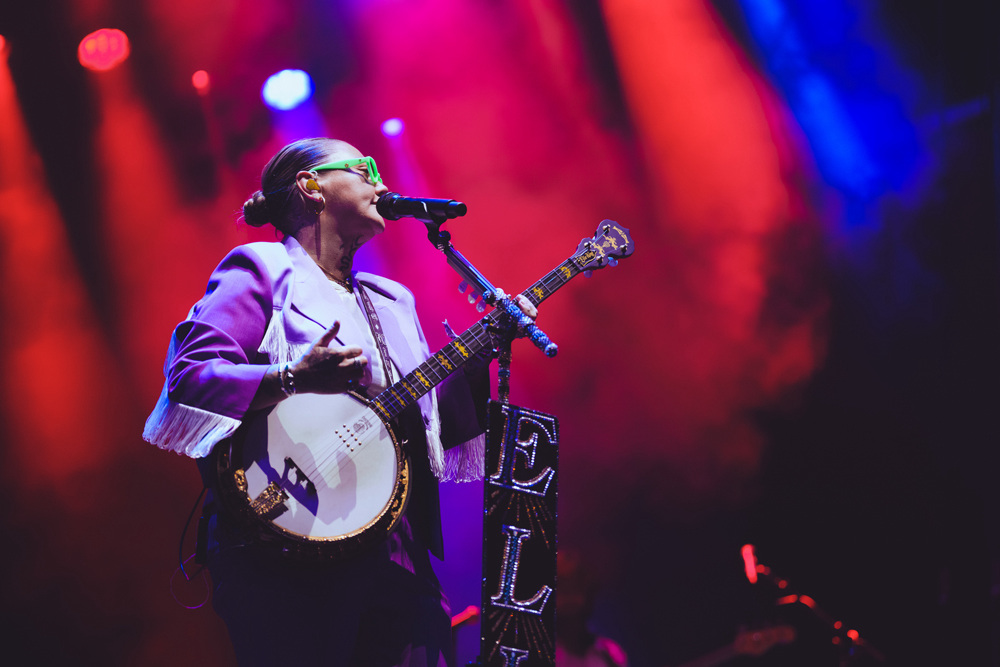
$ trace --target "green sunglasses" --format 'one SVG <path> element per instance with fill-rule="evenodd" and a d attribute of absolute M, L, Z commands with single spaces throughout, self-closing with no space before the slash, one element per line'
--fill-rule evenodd
<path fill-rule="evenodd" d="M 383 181 L 379 173 L 373 158 L 367 155 L 366 157 L 354 158 L 322 164 L 313 168 L 309 171 L 335 170 L 349 170 L 354 171 L 350 168 L 362 165 L 366 165 L 367 171 L 363 173 L 359 171 L 354 172 L 366 177 L 369 183 L 376 186 Z"/>

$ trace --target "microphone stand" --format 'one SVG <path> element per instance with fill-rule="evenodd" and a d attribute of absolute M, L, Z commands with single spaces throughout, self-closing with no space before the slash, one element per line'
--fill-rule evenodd
<path fill-rule="evenodd" d="M 502 332 L 507 339 L 513 339 L 513 331 L 518 328 L 540 349 L 549 357 L 554 357 L 559 349 L 508 296 L 499 297 L 500 291 L 495 287 L 452 245 L 450 232 L 440 230 L 441 225 L 448 219 L 447 215 L 431 212 L 427 221 L 421 218 L 427 227 L 429 242 L 445 254 L 448 264 L 461 276 L 464 283 L 472 286 L 473 290 L 481 294 L 484 302 L 494 307 L 504 315 L 506 330 Z"/>
<path fill-rule="evenodd" d="M 429 242 L 445 254 L 449 265 L 463 278 L 463 293 L 470 284 L 494 310 L 480 320 L 494 347 L 492 356 L 499 357 L 498 380 L 499 402 L 489 401 L 486 431 L 481 594 L 483 621 L 480 625 L 480 656 L 467 667 L 505 664 L 512 665 L 531 655 L 530 664 L 553 665 L 556 615 L 554 599 L 547 605 L 556 587 L 556 509 L 558 466 L 558 420 L 553 416 L 509 404 L 511 343 L 517 335 L 525 335 L 550 358 L 558 349 L 512 299 L 495 287 L 452 246 L 450 234 L 439 229 L 448 216 L 429 213 L 423 220 L 427 226 Z M 523 601 L 514 595 L 518 571 L 524 580 L 542 583 L 534 596 Z M 524 507 L 526 503 L 538 510 L 526 514 L 509 508 Z M 545 292 L 524 295 L 534 303 L 540 302 Z M 519 630 L 524 623 L 531 633 Z M 531 539 L 533 532 L 542 536 Z M 528 436 L 530 444 L 521 441 Z M 531 543 L 522 550 L 523 542 Z"/>

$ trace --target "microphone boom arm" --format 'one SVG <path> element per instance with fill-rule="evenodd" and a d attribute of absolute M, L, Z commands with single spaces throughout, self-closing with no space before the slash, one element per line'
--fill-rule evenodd
<path fill-rule="evenodd" d="M 452 245 L 450 233 L 439 228 L 448 218 L 442 214 L 431 213 L 432 220 L 423 220 L 428 230 L 428 239 L 434 246 L 445 254 L 448 264 L 461 276 L 462 280 L 480 293 L 485 303 L 504 311 L 512 329 L 518 329 L 549 357 L 555 356 L 559 347 L 549 339 L 547 335 L 532 322 L 508 296 L 498 298 L 500 291 L 494 286 Z M 506 335 L 510 338 L 514 337 L 512 332 Z"/>

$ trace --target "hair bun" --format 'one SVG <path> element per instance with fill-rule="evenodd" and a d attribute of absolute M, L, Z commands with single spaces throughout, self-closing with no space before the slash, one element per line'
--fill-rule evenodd
<path fill-rule="evenodd" d="M 254 227 L 261 227 L 271 222 L 268 210 L 268 202 L 264 194 L 258 189 L 243 205 L 243 216 L 246 223 Z"/>

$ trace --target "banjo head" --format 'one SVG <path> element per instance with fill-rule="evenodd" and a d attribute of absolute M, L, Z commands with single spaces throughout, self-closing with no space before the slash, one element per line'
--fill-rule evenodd
<path fill-rule="evenodd" d="M 250 421 L 233 440 L 227 456 L 219 456 L 220 488 L 239 515 L 261 530 L 262 540 L 282 542 L 285 549 L 322 558 L 339 556 L 385 536 L 396 526 L 409 498 L 409 466 L 393 430 L 358 396 L 345 394 L 303 394 L 287 398 L 270 411 Z"/>

